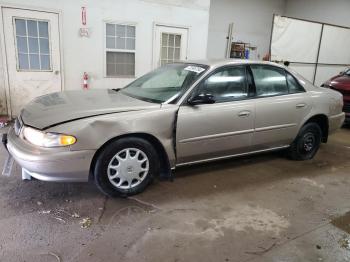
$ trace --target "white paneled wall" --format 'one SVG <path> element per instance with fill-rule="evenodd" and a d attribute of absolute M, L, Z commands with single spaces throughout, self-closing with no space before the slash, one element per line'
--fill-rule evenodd
<path fill-rule="evenodd" d="M 250 0 L 211 0 L 207 54 L 209 58 L 224 58 L 229 24 L 234 22 L 234 28 L 233 33 L 234 41 L 240 41 L 249 42 L 258 47 L 258 54 L 261 58 L 268 52 L 269 48 L 270 37 L 272 18 L 273 14 L 283 15 L 339 25 L 350 27 L 350 0 Z"/>

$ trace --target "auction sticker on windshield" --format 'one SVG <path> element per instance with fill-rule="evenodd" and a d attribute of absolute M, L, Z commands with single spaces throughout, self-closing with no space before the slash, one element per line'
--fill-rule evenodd
<path fill-rule="evenodd" d="M 186 66 L 188 67 L 184 68 L 184 70 L 191 71 L 199 74 L 200 73 L 204 71 L 205 69 L 201 67 L 197 66 Z"/>

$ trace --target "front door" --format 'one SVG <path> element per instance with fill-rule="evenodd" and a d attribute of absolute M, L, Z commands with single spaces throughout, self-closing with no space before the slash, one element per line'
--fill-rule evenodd
<path fill-rule="evenodd" d="M 187 47 L 188 29 L 184 28 L 165 26 L 155 25 L 155 40 L 154 45 L 153 64 L 153 68 L 156 68 L 165 64 L 187 59 Z"/>
<path fill-rule="evenodd" d="M 9 88 L 9 98 L 10 111 L 12 116 L 17 116 L 23 106 L 34 98 L 38 96 L 57 91 L 62 90 L 60 51 L 59 26 L 59 21 L 58 14 L 54 13 L 12 8 L 2 8 L 7 65 Z"/>
<path fill-rule="evenodd" d="M 177 164 L 181 164 L 223 157 L 231 155 L 249 152 L 254 131 L 255 105 L 254 99 L 250 99 L 250 95 L 249 86 L 246 80 L 246 70 L 245 66 L 231 66 L 219 69 L 204 80 L 195 90 L 193 95 L 198 94 L 210 94 L 214 96 L 215 103 L 191 106 L 186 104 L 181 106 L 178 113 L 176 136 Z"/>

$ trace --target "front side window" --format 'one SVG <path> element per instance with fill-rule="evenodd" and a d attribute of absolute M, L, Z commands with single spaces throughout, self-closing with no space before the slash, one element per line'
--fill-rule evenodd
<path fill-rule="evenodd" d="M 256 97 L 264 97 L 280 95 L 288 94 L 288 88 L 285 74 L 284 70 L 276 67 L 263 65 L 251 65 L 251 69 L 253 74 L 256 90 Z"/>
<path fill-rule="evenodd" d="M 139 78 L 121 90 L 120 92 L 126 95 L 146 101 L 157 103 L 162 103 L 168 101 L 172 101 L 177 99 L 204 73 L 207 68 L 205 65 L 201 65 L 178 63 L 173 64 L 169 64 L 159 68 Z"/>
<path fill-rule="evenodd" d="M 131 76 L 131 77 L 135 75 L 135 52 L 136 30 L 135 26 L 131 25 L 126 25 L 107 23 L 106 26 L 106 35 L 105 39 L 106 45 L 106 77 L 127 76 Z"/>
<path fill-rule="evenodd" d="M 237 100 L 244 99 L 248 97 L 248 86 L 246 82 L 246 71 L 244 66 L 235 66 L 233 67 L 228 67 L 224 68 L 213 74 L 200 84 L 197 93 L 200 94 L 209 94 L 213 95 L 216 103 L 220 102 L 224 102 Z"/>
<path fill-rule="evenodd" d="M 17 70 L 22 71 L 51 71 L 51 58 L 50 54 L 49 33 L 49 21 L 44 21 L 29 19 L 24 19 L 14 18 L 15 28 L 16 41 L 17 63 Z"/>

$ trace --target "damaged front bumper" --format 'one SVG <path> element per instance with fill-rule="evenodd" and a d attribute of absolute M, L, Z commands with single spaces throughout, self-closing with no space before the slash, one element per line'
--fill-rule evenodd
<path fill-rule="evenodd" d="M 33 145 L 16 135 L 14 129 L 11 127 L 5 139 L 5 144 L 8 151 L 14 159 L 22 168 L 22 176 L 26 179 L 33 177 L 39 180 L 45 181 L 62 182 L 84 182 L 88 181 L 91 162 L 96 150 L 87 150 L 71 151 L 69 147 L 59 148 L 43 148 Z"/>

